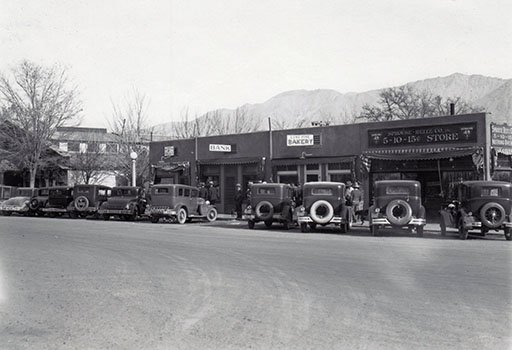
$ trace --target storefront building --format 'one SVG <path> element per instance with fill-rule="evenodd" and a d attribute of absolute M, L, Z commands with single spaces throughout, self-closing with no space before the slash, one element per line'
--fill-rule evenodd
<path fill-rule="evenodd" d="M 150 148 L 151 159 L 156 183 L 175 182 L 197 185 L 201 182 L 213 181 L 219 188 L 220 200 L 218 207 L 221 212 L 228 213 L 232 211 L 235 184 L 240 183 L 245 188 L 250 181 L 264 181 L 297 184 L 314 181 L 356 181 L 361 184 L 365 199 L 365 208 L 371 201 L 374 181 L 385 179 L 413 179 L 421 182 L 423 198 L 429 217 L 436 216 L 442 202 L 450 197 L 454 183 L 464 180 L 483 179 L 511 180 L 512 128 L 505 125 L 491 125 L 485 113 L 473 114 L 386 122 L 328 126 L 198 138 L 194 139 L 153 142 Z"/>

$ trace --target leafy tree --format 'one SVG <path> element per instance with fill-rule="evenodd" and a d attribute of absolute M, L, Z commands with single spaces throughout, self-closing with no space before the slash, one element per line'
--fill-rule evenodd
<path fill-rule="evenodd" d="M 81 103 L 76 88 L 70 87 L 66 70 L 57 66 L 43 67 L 28 61 L 24 61 L 18 66 L 12 69 L 9 74 L 0 74 L 0 103 L 7 121 L 0 130 L 0 138 L 8 147 L 2 147 L 2 156 L 14 162 L 27 169 L 30 174 L 30 186 L 34 188 L 37 172 L 43 166 L 46 160 L 42 156 L 45 150 L 49 145 L 57 127 L 73 122 L 78 122 L 78 118 L 81 111 Z"/>
<path fill-rule="evenodd" d="M 473 106 L 459 97 L 443 99 L 441 96 L 435 96 L 427 91 L 417 91 L 409 85 L 406 85 L 398 87 L 385 89 L 379 94 L 380 98 L 377 106 L 369 105 L 364 105 L 361 112 L 356 118 L 371 121 L 403 120 L 446 115 L 450 115 L 450 104 L 455 103 L 455 114 L 481 112 L 483 107 Z"/>

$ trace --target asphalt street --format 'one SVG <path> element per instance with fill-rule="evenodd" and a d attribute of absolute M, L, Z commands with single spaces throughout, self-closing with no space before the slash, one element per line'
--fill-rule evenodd
<path fill-rule="evenodd" d="M 420 238 L 405 233 L 389 231 L 381 237 L 372 237 L 365 227 L 356 227 L 348 234 L 338 234 L 328 228 L 314 233 L 301 233 L 297 230 L 286 231 L 277 226 L 269 230 L 261 226 L 249 231 L 244 223 L 236 221 L 185 224 L 33 218 L 0 217 L 0 349 L 512 349 L 512 245 L 501 236 L 460 241 L 454 235 L 446 238 L 433 231 Z"/>

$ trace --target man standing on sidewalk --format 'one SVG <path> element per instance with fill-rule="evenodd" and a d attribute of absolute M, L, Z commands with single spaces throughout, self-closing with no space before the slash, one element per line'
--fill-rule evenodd
<path fill-rule="evenodd" d="M 240 184 L 236 184 L 235 189 L 235 194 L 234 198 L 235 202 L 235 209 L 237 217 L 235 217 L 239 220 L 243 219 L 242 218 L 242 206 L 244 198 L 244 196 Z"/>

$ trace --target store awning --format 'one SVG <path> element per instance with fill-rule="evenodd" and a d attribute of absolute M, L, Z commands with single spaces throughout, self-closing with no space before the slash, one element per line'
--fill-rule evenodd
<path fill-rule="evenodd" d="M 231 165 L 246 164 L 250 164 L 261 163 L 263 158 L 259 157 L 244 157 L 240 158 L 225 158 L 215 159 L 199 160 L 196 162 L 200 165 Z"/>
<path fill-rule="evenodd" d="M 424 148 L 404 149 L 391 149 L 375 150 L 364 152 L 364 156 L 365 156 L 371 159 L 394 160 L 432 160 L 454 158 L 472 155 L 480 147 L 422 147 Z"/>
<path fill-rule="evenodd" d="M 509 156 L 512 156 L 512 148 L 496 147 L 494 147 L 497 153 L 502 154 Z"/>
<path fill-rule="evenodd" d="M 313 164 L 328 163 L 348 163 L 353 162 L 356 156 L 345 156 L 343 157 L 307 157 L 303 159 L 301 158 L 274 159 L 272 161 L 272 166 L 289 165 Z"/>
<path fill-rule="evenodd" d="M 176 172 L 184 170 L 189 168 L 191 163 L 187 162 L 176 162 L 174 163 L 167 163 L 155 165 L 152 165 L 153 168 L 159 171 L 170 172 Z"/>

